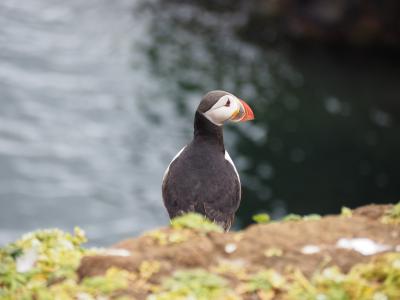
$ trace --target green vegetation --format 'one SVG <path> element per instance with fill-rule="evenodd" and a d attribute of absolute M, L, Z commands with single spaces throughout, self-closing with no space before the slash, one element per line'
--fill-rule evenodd
<path fill-rule="evenodd" d="M 148 297 L 148 300 L 183 300 L 190 299 L 203 300 L 216 299 L 214 300 L 222 299 L 226 300 L 231 299 L 238 299 L 229 287 L 227 280 L 218 275 L 199 269 L 195 270 L 179 271 L 172 275 L 172 277 L 167 279 L 163 282 L 161 291 Z"/>
<path fill-rule="evenodd" d="M 78 283 L 76 271 L 84 254 L 95 253 L 91 250 L 86 250 L 80 246 L 86 239 L 83 231 L 76 227 L 74 235 L 55 229 L 38 231 L 24 235 L 21 239 L 0 249 L 0 300 L 13 300 L 17 299 L 26 300 L 34 299 L 45 300 L 58 299 L 62 300 L 73 299 L 79 296 L 89 300 L 97 297 L 110 295 L 115 291 L 127 286 L 128 273 L 114 268 L 109 269 L 105 276 L 89 278 Z"/>
<path fill-rule="evenodd" d="M 261 265 L 251 268 L 237 260 L 232 260 L 226 257 L 215 265 L 209 265 L 201 269 L 181 269 L 174 266 L 167 260 L 140 260 L 134 270 L 126 271 L 111 266 L 103 275 L 85 278 L 79 282 L 76 271 L 83 256 L 104 253 L 97 250 L 86 249 L 81 246 L 86 240 L 84 232 L 77 227 L 73 235 L 56 229 L 38 231 L 24 235 L 21 239 L 0 249 L 0 300 L 97 300 L 101 299 L 118 300 L 134 299 L 134 295 L 139 295 L 136 299 L 157 300 L 206 300 L 210 299 L 223 300 L 257 299 L 268 300 L 278 298 L 282 300 L 348 300 L 355 299 L 390 300 L 400 299 L 400 252 L 386 253 L 375 257 L 369 262 L 353 266 L 348 273 L 344 273 L 336 266 L 318 269 L 313 275 L 307 277 L 296 268 L 286 268 L 281 272 Z M 148 244 L 149 240 L 144 239 L 149 247 L 187 241 L 199 234 L 203 235 L 209 232 L 222 232 L 221 228 L 198 214 L 189 214 L 171 221 L 171 228 L 154 231 L 147 234 L 157 242 Z M 271 247 L 263 251 L 266 260 L 285 259 L 286 249 Z M 397 225 L 400 217 L 400 203 L 385 213 L 382 221 Z M 318 215 L 305 216 L 289 215 L 285 220 L 303 221 L 320 219 Z M 267 222 L 268 218 L 263 214 L 257 219 L 262 223 Z M 236 233 L 236 238 L 243 233 Z M 235 242 L 240 245 L 240 238 Z"/>
<path fill-rule="evenodd" d="M 321 218 L 321 216 L 317 214 L 311 214 L 303 216 L 303 218 L 302 219 L 306 221 L 320 220 Z"/>
<path fill-rule="evenodd" d="M 188 233 L 182 230 L 177 230 L 172 232 L 168 232 L 161 230 L 154 230 L 149 232 L 145 233 L 145 236 L 151 237 L 157 244 L 163 246 L 163 245 L 176 244 L 181 243 L 187 241 L 190 237 Z"/>
<path fill-rule="evenodd" d="M 287 215 L 281 220 L 285 222 L 286 221 L 298 221 L 302 220 L 302 216 L 301 216 L 297 214 L 289 214 Z"/>
<path fill-rule="evenodd" d="M 317 299 L 336 300 L 368 299 L 377 300 L 391 300 L 400 299 L 400 253 L 389 253 L 379 257 L 369 263 L 354 266 L 348 274 L 343 273 L 336 267 L 329 267 L 317 272 L 308 280 L 298 269 L 283 275 L 272 269 L 266 269 L 254 274 L 248 274 L 244 269 L 222 266 L 213 270 L 219 275 L 203 270 L 196 270 L 178 271 L 170 278 L 166 278 L 160 291 L 148 297 L 149 300 L 195 299 L 199 300 L 212 299 L 242 299 L 251 295 L 257 295 L 259 299 L 273 299 L 277 297 L 284 300 L 313 300 Z M 235 281 L 240 281 L 235 287 L 230 287 L 228 281 L 222 276 L 235 277 Z"/>
<path fill-rule="evenodd" d="M 170 229 L 161 229 L 153 230 L 149 232 L 145 233 L 145 236 L 151 237 L 157 244 L 161 246 L 174 244 L 178 244 L 186 241 L 200 233 L 205 234 L 211 232 L 223 232 L 223 228 L 214 223 L 202 215 L 195 213 L 190 213 L 174 218 L 171 222 Z"/>
<path fill-rule="evenodd" d="M 259 213 L 261 214 L 257 214 L 252 217 L 253 221 L 259 224 L 269 223 L 271 219 L 269 215 L 266 213 Z"/>
<path fill-rule="evenodd" d="M 282 218 L 282 221 L 299 221 L 303 220 L 306 221 L 317 220 L 321 219 L 321 216 L 317 214 L 312 214 L 303 216 L 296 214 L 289 214 Z M 265 224 L 271 222 L 271 220 L 270 216 L 266 213 L 262 213 L 252 216 L 253 221 L 257 223 L 258 224 Z"/>
<path fill-rule="evenodd" d="M 312 214 L 303 216 L 296 214 L 290 214 L 286 216 L 281 220 L 284 221 L 302 221 L 300 220 L 308 221 L 317 220 L 321 219 L 321 216 L 317 214 Z"/>
<path fill-rule="evenodd" d="M 316 273 L 310 280 L 306 279 L 301 273 L 296 272 L 293 278 L 293 282 L 288 291 L 288 299 L 302 299 L 306 300 L 323 299 L 335 300 L 368 299 L 378 300 L 385 299 L 400 299 L 400 253 L 390 253 L 379 257 L 371 262 L 366 264 L 361 264 L 354 266 L 348 274 L 343 274 L 338 268 L 334 267 L 325 269 L 321 272 Z"/>
<path fill-rule="evenodd" d="M 248 294 L 261 293 L 266 298 L 271 299 L 283 290 L 287 284 L 287 280 L 280 274 L 274 270 L 268 269 L 251 275 L 245 280 L 243 284 L 239 286 L 238 291 L 241 294 Z"/>
<path fill-rule="evenodd" d="M 343 206 L 341 209 L 341 216 L 346 217 L 352 217 L 352 210 L 350 208 Z"/>
<path fill-rule="evenodd" d="M 400 202 L 399 202 L 390 209 L 382 218 L 382 222 L 386 224 L 400 224 Z"/>
<path fill-rule="evenodd" d="M 185 228 L 188 229 L 192 229 L 196 231 L 204 232 L 204 233 L 213 231 L 216 232 L 223 232 L 223 229 L 219 226 L 200 214 L 194 213 L 189 213 L 182 216 L 174 218 L 171 222 L 171 227 L 174 229 L 181 229 Z"/>

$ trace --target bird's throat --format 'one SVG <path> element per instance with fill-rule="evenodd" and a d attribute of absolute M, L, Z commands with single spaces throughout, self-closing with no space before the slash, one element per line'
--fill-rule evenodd
<path fill-rule="evenodd" d="M 223 126 L 219 126 L 214 124 L 198 111 L 196 111 L 194 122 L 194 140 L 200 140 L 203 142 L 207 142 L 212 143 L 220 147 L 222 151 L 225 151 L 224 147 L 223 132 Z"/>

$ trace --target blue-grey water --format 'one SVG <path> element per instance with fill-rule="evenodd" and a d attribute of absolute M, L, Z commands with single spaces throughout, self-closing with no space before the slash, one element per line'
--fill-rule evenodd
<path fill-rule="evenodd" d="M 253 212 L 268 211 L 277 217 L 288 211 L 301 212 L 332 212 L 342 205 L 358 205 L 362 203 L 396 201 L 400 198 L 400 191 L 397 184 L 399 167 L 398 112 L 398 67 L 376 63 L 339 63 L 325 54 L 301 54 L 279 49 L 264 49 L 236 37 L 234 28 L 245 22 L 245 15 L 230 12 L 219 14 L 188 4 L 168 4 L 164 1 L 104 0 L 32 0 L 28 1 L 4 0 L 0 4 L 0 245 L 9 242 L 25 232 L 40 228 L 55 227 L 71 230 L 76 224 L 84 229 L 93 244 L 105 245 L 167 223 L 168 219 L 162 205 L 160 187 L 163 173 L 170 160 L 191 136 L 193 111 L 203 91 L 219 88 L 229 90 L 248 100 L 255 112 L 257 120 L 251 124 L 229 125 L 226 136 L 226 143 L 241 174 L 244 187 L 244 201 L 239 212 L 238 225 L 248 223 Z"/>
<path fill-rule="evenodd" d="M 132 14 L 135 2 L 122 0 L 112 1 L 103 0 L 73 1 L 31 0 L 23 3 L 16 1 L 1 1 L 0 6 L 0 237 L 0 245 L 12 240 L 23 233 L 36 228 L 59 227 L 70 230 L 76 224 L 85 229 L 94 243 L 110 242 L 168 222 L 160 200 L 160 186 L 163 170 L 176 149 L 184 143 L 184 135 L 177 129 L 182 123 L 163 91 L 163 83 L 149 73 L 144 56 L 137 48 L 146 43 L 147 25 L 145 20 L 137 21 Z M 159 123 L 155 124 L 143 110 L 143 105 L 159 116 Z"/>

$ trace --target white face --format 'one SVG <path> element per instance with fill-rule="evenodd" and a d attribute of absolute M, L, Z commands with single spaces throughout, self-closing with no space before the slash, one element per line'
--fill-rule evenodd
<path fill-rule="evenodd" d="M 238 98 L 233 95 L 229 94 L 221 97 L 209 110 L 204 113 L 204 116 L 209 120 L 216 125 L 221 126 L 226 121 L 230 119 L 238 113 L 240 109 L 240 102 Z"/>

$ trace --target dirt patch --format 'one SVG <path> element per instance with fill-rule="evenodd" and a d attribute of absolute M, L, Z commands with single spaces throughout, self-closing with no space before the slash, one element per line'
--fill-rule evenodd
<path fill-rule="evenodd" d="M 103 274 L 111 267 L 116 267 L 133 272 L 140 272 L 143 262 L 157 262 L 158 267 L 157 272 L 148 276 L 148 283 L 153 284 L 159 284 L 163 278 L 172 274 L 175 270 L 200 268 L 210 271 L 226 263 L 243 268 L 248 272 L 253 273 L 270 268 L 282 273 L 289 272 L 298 269 L 308 278 L 316 271 L 332 265 L 338 266 L 343 272 L 348 272 L 355 264 L 367 262 L 383 253 L 400 251 L 400 226 L 381 223 L 381 217 L 393 206 L 389 205 L 369 205 L 352 210 L 352 216 L 327 216 L 317 220 L 308 220 L 277 222 L 253 225 L 242 231 L 226 233 L 212 232 L 198 232 L 194 230 L 165 228 L 149 233 L 137 238 L 123 241 L 111 247 L 129 251 L 128 256 L 117 256 L 109 255 L 84 257 L 78 271 L 80 278 Z M 142 289 L 141 293 L 132 293 L 139 299 L 144 298 L 146 294 Z M 235 279 L 229 278 L 234 286 Z"/>

